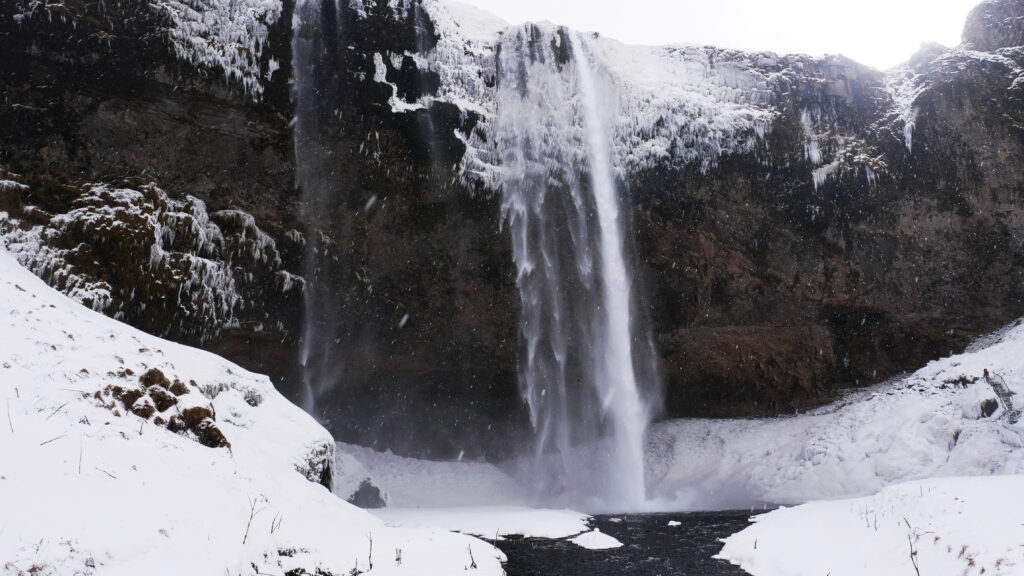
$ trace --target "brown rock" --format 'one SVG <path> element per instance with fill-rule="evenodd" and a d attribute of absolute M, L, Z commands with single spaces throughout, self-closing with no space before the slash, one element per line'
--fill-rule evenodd
<path fill-rule="evenodd" d="M 166 389 L 170 388 L 171 383 L 163 373 L 163 372 L 156 368 L 152 368 L 142 375 L 139 380 L 143 387 L 148 388 L 155 386 L 160 386 Z"/>

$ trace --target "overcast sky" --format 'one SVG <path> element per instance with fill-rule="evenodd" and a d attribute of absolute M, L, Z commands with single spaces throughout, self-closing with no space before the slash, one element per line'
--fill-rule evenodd
<path fill-rule="evenodd" d="M 562 0 L 458 0 L 484 8 L 512 23 L 547 20 L 583 31 L 595 31 L 631 44 L 660 44 L 684 42 L 750 50 L 770 50 L 781 53 L 842 54 L 869 65 L 884 69 L 907 60 L 927 40 L 950 46 L 958 44 L 966 15 L 979 0 Z"/>

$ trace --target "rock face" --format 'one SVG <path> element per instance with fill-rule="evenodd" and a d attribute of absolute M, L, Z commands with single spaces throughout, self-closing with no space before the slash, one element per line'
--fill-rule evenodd
<path fill-rule="evenodd" d="M 284 393 L 297 401 L 302 314 L 303 234 L 295 171 L 289 88 L 292 2 L 285 2 L 258 22 L 236 22 L 244 29 L 267 32 L 260 55 L 231 63 L 231 51 L 216 50 L 224 35 L 203 28 L 197 52 L 175 40 L 175 21 L 163 10 L 173 3 L 125 2 L 42 4 L 25 0 L 0 6 L 1 71 L 4 96 L 0 105 L 0 200 L 6 244 L 23 249 L 22 261 L 70 294 L 75 286 L 94 288 L 114 302 L 100 308 L 145 330 L 217 352 L 253 370 L 269 374 Z M 440 102 L 429 114 L 440 138 L 429 148 L 424 137 L 426 112 L 398 114 L 388 104 L 394 89 L 375 80 L 377 53 L 397 54 L 418 49 L 414 21 L 383 3 L 368 2 L 364 12 L 347 5 L 338 16 L 355 46 L 340 77 L 343 118 L 332 137 L 338 172 L 336 226 L 328 233 L 335 250 L 327 272 L 343 303 L 337 323 L 345 327 L 337 342 L 346 386 L 323 394 L 319 415 L 339 438 L 430 455 L 508 453 L 511 430 L 524 428 L 525 410 L 518 404 L 515 380 L 516 299 L 510 252 L 494 195 L 454 182 L 451 168 L 466 149 L 455 134 L 472 126 L 473 117 Z M 437 81 L 423 81 L 412 60 L 387 58 L 385 79 L 411 98 Z M 124 192 L 132 209 L 118 212 L 113 201 L 89 201 L 98 187 Z M 208 218 L 218 241 L 206 245 L 190 229 L 200 216 Z M 218 282 L 233 289 L 217 291 L 210 278 L 188 273 L 191 260 L 220 273 Z M 150 266 L 151 252 L 163 234 L 169 258 L 163 267 Z M 192 293 L 213 290 L 212 305 L 189 310 Z M 170 212 L 183 229 L 166 222 Z M 78 300 L 94 305 L 84 292 Z"/>
<path fill-rule="evenodd" d="M 1011 0 L 989 0 L 980 4 L 969 14 L 963 35 L 963 42 L 967 45 L 976 50 L 991 52 L 1003 48 L 1009 48 L 1024 45 L 1024 4 Z"/>
<path fill-rule="evenodd" d="M 1024 188 L 1024 56 L 1020 2 L 992 1 L 971 12 L 961 48 L 928 47 L 888 75 L 840 58 L 781 57 L 694 47 L 706 72 L 730 86 L 758 77 L 753 89 L 729 95 L 750 113 L 740 146 L 722 153 L 723 136 L 712 149 L 668 149 L 666 160 L 631 164 L 622 179 L 632 204 L 637 271 L 666 375 L 666 416 L 716 416 L 782 413 L 828 401 L 840 387 L 873 383 L 963 347 L 970 339 L 1024 314 L 1020 193 Z M 181 43 L 179 16 L 144 1 L 46 4 L 21 0 L 0 5 L 0 72 L 4 94 L 0 105 L 0 231 L 22 260 L 54 285 L 145 330 L 204 347 L 270 376 L 291 399 L 299 398 L 305 230 L 297 187 L 290 97 L 292 2 L 253 2 L 241 40 L 202 30 L 203 43 Z M 339 303 L 335 354 L 343 385 L 321 392 L 318 412 L 338 438 L 423 455 L 505 455 L 516 446 L 507 440 L 529 428 L 516 383 L 518 303 L 509 238 L 501 223 L 500 200 L 485 166 L 494 46 L 458 45 L 450 53 L 473 64 L 457 69 L 437 56 L 458 40 L 434 1 L 390 3 L 366 0 L 330 11 L 342 30 L 334 114 L 321 136 L 330 145 L 335 201 L 324 241 L 323 277 Z M 714 123 L 687 128 L 690 142 Z M 198 283 L 195 265 L 218 272 Z"/>

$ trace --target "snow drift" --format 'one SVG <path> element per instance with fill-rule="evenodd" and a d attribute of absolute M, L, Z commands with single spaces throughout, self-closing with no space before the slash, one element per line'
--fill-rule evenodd
<path fill-rule="evenodd" d="M 277 393 L 266 377 L 254 375 L 214 355 L 152 337 L 74 303 L 19 266 L 13 256 L 0 249 L 0 395 L 4 402 L 0 442 L 0 574 L 94 574 L 111 575 L 166 574 L 253 575 L 348 574 L 353 570 L 379 574 L 453 574 L 476 565 L 475 573 L 501 574 L 501 553 L 482 541 L 438 530 L 387 528 L 381 521 L 333 496 L 320 482 L 329 483 L 335 445 L 328 432 Z"/>

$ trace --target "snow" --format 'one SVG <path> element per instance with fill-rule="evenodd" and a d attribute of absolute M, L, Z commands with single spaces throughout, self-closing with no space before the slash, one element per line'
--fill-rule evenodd
<path fill-rule="evenodd" d="M 334 476 L 334 491 L 340 498 L 349 499 L 365 480 L 380 490 L 388 508 L 372 511 L 389 526 L 422 528 L 433 527 L 494 539 L 509 535 L 543 538 L 562 538 L 576 535 L 589 530 L 587 515 L 576 511 L 532 508 L 526 489 L 507 474 L 492 464 L 466 461 L 432 461 L 402 457 L 360 446 L 337 443 Z"/>
<path fill-rule="evenodd" d="M 624 545 L 612 536 L 602 533 L 597 529 L 592 531 L 587 532 L 569 540 L 571 542 L 583 548 L 591 550 L 604 550 L 618 548 Z"/>
<path fill-rule="evenodd" d="M 918 109 L 915 105 L 917 98 L 929 88 L 930 84 L 925 79 L 924 75 L 914 73 L 913 69 L 908 65 L 902 65 L 891 70 L 886 76 L 886 89 L 892 101 L 892 113 L 903 125 L 904 142 L 908 152 L 912 152 L 912 138 L 918 113 Z"/>
<path fill-rule="evenodd" d="M 501 574 L 500 552 L 479 540 L 434 529 L 391 529 L 369 514 L 351 506 L 310 480 L 323 477 L 335 446 L 327 431 L 278 394 L 266 377 L 252 374 L 214 355 L 152 337 L 74 303 L 22 268 L 10 253 L 0 249 L 0 393 L 6 422 L 0 428 L 0 539 L 1 573 L 130 575 L 139 574 L 283 574 L 297 569 L 338 575 L 369 568 L 371 537 L 373 574 L 448 574 L 465 572 L 473 555 L 480 574 Z M 142 417 L 124 409 L 103 392 L 108 386 L 138 389 L 140 375 L 156 367 L 170 380 L 193 381 L 166 411 Z M 203 422 L 220 430 L 230 447 L 213 448 L 202 445 L 192 433 L 174 434 L 160 420 L 193 408 L 209 408 L 213 415 Z"/>
<path fill-rule="evenodd" d="M 341 498 L 348 499 L 359 487 L 363 480 L 368 479 L 383 492 L 389 506 L 404 508 L 488 506 L 523 506 L 529 503 L 528 493 L 508 475 L 492 464 L 466 461 L 454 462 L 431 461 L 397 456 L 387 452 L 378 452 L 370 448 L 338 442 L 336 449 L 336 461 L 333 491 Z"/>
<path fill-rule="evenodd" d="M 269 38 L 269 30 L 280 18 L 282 11 L 282 0 L 149 0 L 154 9 L 168 18 L 171 26 L 166 30 L 177 57 L 195 65 L 222 70 L 227 80 L 240 82 L 250 97 L 259 101 L 264 90 L 263 78 L 269 79 L 278 66 L 277 62 L 267 63 L 265 73 L 261 72 L 261 56 Z"/>
<path fill-rule="evenodd" d="M 767 503 L 794 504 L 811 500 L 870 495 L 899 482 L 937 477 L 1024 474 L 1024 429 L 982 376 L 984 368 L 1004 379 L 1014 408 L 1019 410 L 1024 391 L 1024 324 L 1016 323 L 962 354 L 935 361 L 908 377 L 853 393 L 831 405 L 798 416 L 742 420 L 689 420 L 663 423 L 654 427 L 648 450 L 648 492 L 661 509 L 688 509 L 739 508 Z M 981 403 L 998 401 L 998 410 L 984 418 Z"/>
<path fill-rule="evenodd" d="M 388 102 L 393 113 L 401 113 L 418 110 L 424 108 L 423 104 L 415 103 L 410 104 L 398 96 L 398 89 L 397 85 L 386 80 L 387 68 L 382 55 L 376 52 L 374 56 L 375 72 L 373 81 L 387 85 L 393 90 Z"/>
<path fill-rule="evenodd" d="M 431 508 L 381 509 L 373 512 L 389 526 L 413 528 L 434 527 L 495 540 L 510 536 L 555 539 L 578 535 L 589 530 L 587 515 L 570 510 L 538 509 L 513 506 L 478 506 L 455 508 Z M 594 543 L 608 542 L 598 538 Z M 590 537 L 584 542 L 591 542 L 596 537 Z"/>
<path fill-rule="evenodd" d="M 719 558 L 728 560 L 754 576 L 859 576 L 865 574 L 879 576 L 915 574 L 938 575 L 1019 574 L 1024 572 L 1024 528 L 1020 522 L 1024 515 L 1024 475 L 985 478 L 942 478 L 905 483 L 889 487 L 870 497 L 804 504 L 795 508 L 777 510 L 755 518 L 752 526 L 726 539 Z"/>

